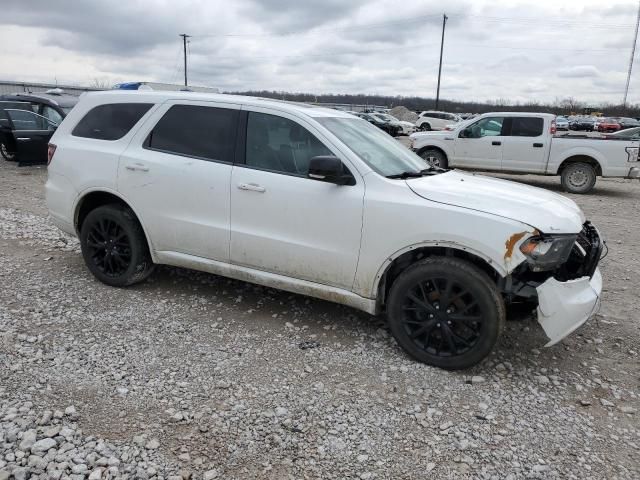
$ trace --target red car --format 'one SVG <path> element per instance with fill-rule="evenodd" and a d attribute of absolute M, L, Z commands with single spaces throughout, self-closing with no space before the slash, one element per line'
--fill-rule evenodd
<path fill-rule="evenodd" d="M 619 131 L 621 127 L 620 124 L 615 121 L 611 119 L 603 119 L 598 122 L 597 130 L 600 132 L 614 132 Z"/>

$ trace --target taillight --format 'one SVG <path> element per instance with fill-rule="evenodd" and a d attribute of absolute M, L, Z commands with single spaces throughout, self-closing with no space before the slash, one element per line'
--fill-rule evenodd
<path fill-rule="evenodd" d="M 55 153 L 57 146 L 54 144 L 49 143 L 48 145 L 47 160 L 47 164 L 48 166 L 51 162 Z"/>
<path fill-rule="evenodd" d="M 551 135 L 555 135 L 557 130 L 556 125 L 556 121 L 554 120 L 556 119 L 552 120 L 550 127 L 550 133 Z"/>

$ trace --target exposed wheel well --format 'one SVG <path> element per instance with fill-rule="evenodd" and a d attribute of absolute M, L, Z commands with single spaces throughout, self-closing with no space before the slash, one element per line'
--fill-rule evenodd
<path fill-rule="evenodd" d="M 586 163 L 594 167 L 597 175 L 602 176 L 602 169 L 600 165 L 597 160 L 592 157 L 585 155 L 575 155 L 564 160 L 560 166 L 558 170 L 558 174 L 561 175 L 563 171 L 569 164 L 581 162 L 582 163 Z"/>
<path fill-rule="evenodd" d="M 100 191 L 97 191 L 86 194 L 81 200 L 76 208 L 75 221 L 75 227 L 77 232 L 79 233 L 82 227 L 84 221 L 89 212 L 101 206 L 109 204 L 118 204 L 130 209 L 126 202 L 119 197 L 108 192 Z"/>
<path fill-rule="evenodd" d="M 466 260 L 478 267 L 489 275 L 489 276 L 496 284 L 501 277 L 497 271 L 485 260 L 469 252 L 449 247 L 440 247 L 431 246 L 414 249 L 404 253 L 397 258 L 387 267 L 378 284 L 377 301 L 377 310 L 383 311 L 387 296 L 392 285 L 395 280 L 407 267 L 420 260 L 429 256 L 443 256 L 459 258 Z"/>

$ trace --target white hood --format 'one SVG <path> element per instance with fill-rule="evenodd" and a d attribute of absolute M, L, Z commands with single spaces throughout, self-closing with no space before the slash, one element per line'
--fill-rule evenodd
<path fill-rule="evenodd" d="M 406 180 L 407 185 L 418 195 L 429 200 L 475 210 L 508 218 L 527 224 L 544 233 L 579 233 L 585 220 L 584 214 L 575 202 L 558 194 L 539 188 L 476 174 L 464 173 L 456 170 L 441 174 Z"/>

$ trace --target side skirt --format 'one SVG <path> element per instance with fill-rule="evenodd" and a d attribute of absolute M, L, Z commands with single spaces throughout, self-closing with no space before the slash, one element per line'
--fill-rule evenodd
<path fill-rule="evenodd" d="M 155 251 L 156 263 L 164 264 L 201 271 L 281 290 L 317 298 L 344 305 L 375 315 L 376 311 L 376 300 L 365 298 L 350 291 L 325 285 L 241 266 L 226 263 L 172 251 Z"/>

